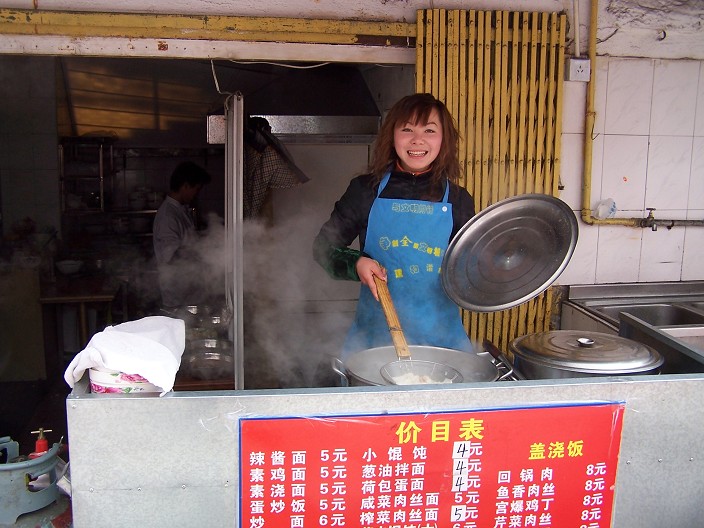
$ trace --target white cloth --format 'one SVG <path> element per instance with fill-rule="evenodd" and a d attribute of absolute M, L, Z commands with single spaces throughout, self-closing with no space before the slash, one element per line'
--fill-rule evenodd
<path fill-rule="evenodd" d="M 93 336 L 85 348 L 74 357 L 65 372 L 64 379 L 72 389 L 83 376 L 85 371 L 93 367 L 98 367 L 130 374 L 138 374 L 162 389 L 161 395 L 172 390 L 185 346 L 185 325 L 184 320 L 161 316 L 153 316 L 108 327 Z"/>

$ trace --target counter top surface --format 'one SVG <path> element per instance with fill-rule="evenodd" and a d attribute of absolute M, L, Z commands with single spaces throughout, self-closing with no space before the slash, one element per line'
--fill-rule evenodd
<path fill-rule="evenodd" d="M 210 380 L 206 380 L 190 377 L 182 372 L 178 372 L 174 384 L 174 391 L 188 391 L 211 390 L 235 390 L 234 373 L 231 378 L 227 378 Z"/>
<path fill-rule="evenodd" d="M 569 287 L 568 299 L 576 302 L 585 301 L 614 301 L 618 302 L 624 299 L 654 299 L 665 297 L 672 298 L 695 297 L 704 296 L 704 281 L 681 281 L 678 282 L 619 283 L 615 284 L 573 285 Z"/>

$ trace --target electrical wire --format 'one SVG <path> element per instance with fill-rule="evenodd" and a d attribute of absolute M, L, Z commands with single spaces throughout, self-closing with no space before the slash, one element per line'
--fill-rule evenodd
<path fill-rule="evenodd" d="M 230 92 L 225 92 L 221 91 L 218 80 L 217 75 L 215 71 L 215 67 L 214 62 L 213 60 L 210 61 L 211 65 L 211 69 L 217 93 L 224 95 L 231 95 L 229 96 L 236 95 Z"/>
<path fill-rule="evenodd" d="M 305 66 L 301 66 L 282 63 L 271 62 L 261 61 L 239 61 L 230 59 L 229 62 L 240 64 L 263 64 L 268 65 L 285 67 L 295 69 L 310 69 L 325 66 L 330 64 L 330 62 L 319 63 L 317 64 Z"/>

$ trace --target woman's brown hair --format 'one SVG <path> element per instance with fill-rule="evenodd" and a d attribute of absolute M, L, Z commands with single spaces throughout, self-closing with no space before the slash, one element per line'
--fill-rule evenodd
<path fill-rule="evenodd" d="M 395 166 L 398 156 L 394 147 L 394 132 L 397 127 L 406 123 L 410 123 L 414 125 L 427 123 L 433 109 L 437 110 L 440 117 L 443 136 L 442 146 L 438 155 L 432 165 L 434 180 L 440 181 L 446 178 L 453 182 L 458 182 L 460 175 L 460 167 L 457 154 L 459 135 L 451 115 L 444 103 L 427 93 L 421 93 L 402 97 L 389 111 L 379 131 L 375 144 L 373 156 L 370 168 L 375 177 L 375 181 L 380 181 L 389 168 Z"/>

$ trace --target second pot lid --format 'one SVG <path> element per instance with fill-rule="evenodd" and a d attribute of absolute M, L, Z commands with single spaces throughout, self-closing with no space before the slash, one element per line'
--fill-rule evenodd
<path fill-rule="evenodd" d="M 515 339 L 511 344 L 511 352 L 518 358 L 524 361 L 549 367 L 578 372 L 605 373 L 625 373 L 642 372 L 657 369 L 665 361 L 657 351 L 641 343 L 615 335 L 597 332 L 564 330 L 558 330 L 527 335 Z"/>
<path fill-rule="evenodd" d="M 483 210 L 464 225 L 453 238 L 443 258 L 442 269 L 442 283 L 446 293 L 456 304 L 468 310 L 478 312 L 489 312 L 507 309 L 527 301 L 547 289 L 567 266 L 576 246 L 578 229 L 576 217 L 568 205 L 556 198 L 541 194 L 527 194 L 500 201 Z"/>

